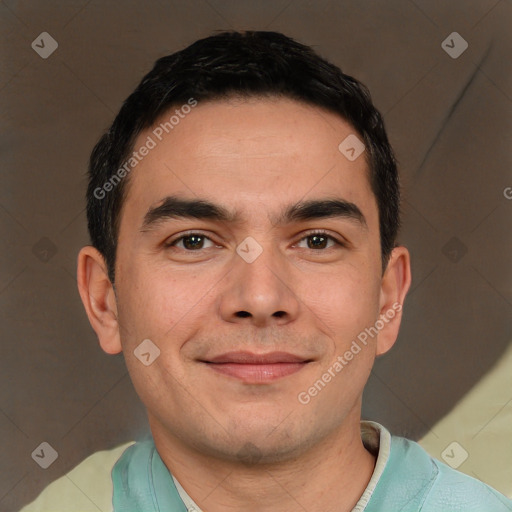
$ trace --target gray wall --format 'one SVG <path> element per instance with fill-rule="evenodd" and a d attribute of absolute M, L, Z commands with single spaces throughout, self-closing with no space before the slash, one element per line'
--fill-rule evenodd
<path fill-rule="evenodd" d="M 84 208 L 85 172 L 89 152 L 124 100 L 155 60 L 221 28 L 279 30 L 313 47 L 371 88 L 376 105 L 383 112 L 400 164 L 405 189 L 403 242 L 412 252 L 413 284 L 406 303 L 404 323 L 396 346 L 376 363 L 365 394 L 364 417 L 384 423 L 392 432 L 418 439 L 468 391 L 501 355 L 512 338 L 512 204 L 503 191 L 512 186 L 511 141 L 512 86 L 510 65 L 512 1 L 474 0 L 277 1 L 205 0 L 175 1 L 3 1 L 0 5 L 1 64 L 0 69 L 1 136 L 0 207 L 0 380 L 0 510 L 13 511 L 34 498 L 43 487 L 67 471 L 89 454 L 135 438 L 147 428 L 145 414 L 132 387 L 121 356 L 107 356 L 99 348 L 80 301 L 75 280 L 77 251 L 88 241 Z M 45 440 L 60 454 L 56 462 L 44 471 L 31 458 L 32 451 Z M 465 52 L 453 59 L 440 45 L 455 30 L 470 44 Z M 30 45 L 45 31 L 59 43 L 56 51 L 44 60 Z M 47 38 L 44 51 L 52 49 Z"/>

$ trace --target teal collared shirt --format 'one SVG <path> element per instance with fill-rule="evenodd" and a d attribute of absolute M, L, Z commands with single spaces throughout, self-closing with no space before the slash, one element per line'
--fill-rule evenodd
<path fill-rule="evenodd" d="M 374 472 L 366 489 L 352 512 L 512 512 L 512 501 L 482 482 L 455 470 L 433 458 L 417 443 L 401 437 L 393 436 L 381 425 L 375 422 L 361 421 L 362 438 L 366 448 L 377 456 Z M 168 470 L 157 452 L 151 437 L 129 447 L 116 463 L 112 471 L 114 512 L 201 512 L 200 506 L 196 505 Z"/>

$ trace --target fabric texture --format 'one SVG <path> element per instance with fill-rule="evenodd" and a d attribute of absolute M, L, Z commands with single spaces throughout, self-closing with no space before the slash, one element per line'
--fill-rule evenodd
<path fill-rule="evenodd" d="M 478 480 L 455 470 L 433 458 L 417 443 L 398 436 L 392 436 L 388 430 L 377 422 L 361 421 L 361 434 L 365 447 L 377 456 L 376 466 L 366 489 L 352 512 L 512 512 L 512 501 L 492 488 Z M 72 471 L 48 487 L 35 502 L 24 508 L 21 512 L 87 512 L 91 511 L 118 512 L 203 512 L 166 468 L 156 449 L 152 436 L 138 442 L 126 444 L 111 451 L 94 454 Z M 90 494 L 85 494 L 76 483 L 86 479 Z M 101 471 L 91 471 L 93 457 L 95 465 Z"/>
<path fill-rule="evenodd" d="M 445 464 L 430 457 L 426 451 L 414 441 L 391 435 L 383 426 L 375 422 L 362 421 L 362 431 L 363 441 L 367 441 L 370 448 L 375 449 L 375 438 L 379 436 L 379 451 L 373 476 L 353 512 L 389 512 L 393 511 L 412 512 L 505 512 L 512 511 L 512 501 L 478 480 L 454 470 Z M 182 489 L 180 495 L 171 475 L 160 458 L 152 440 L 148 439 L 129 447 L 113 468 L 114 495 L 113 500 L 115 512 L 163 512 L 203 512 Z M 188 509 L 183 502 L 189 502 Z"/>

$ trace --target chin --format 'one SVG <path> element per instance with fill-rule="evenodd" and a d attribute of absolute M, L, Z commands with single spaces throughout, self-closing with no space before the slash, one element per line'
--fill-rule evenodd
<path fill-rule="evenodd" d="M 240 422 L 236 428 L 226 429 L 230 433 L 223 446 L 217 446 L 217 456 L 249 465 L 262 465 L 288 461 L 297 457 L 315 443 L 315 434 L 308 436 L 296 422 L 294 425 L 282 420 L 278 422 L 272 420 L 256 424 L 252 421 L 250 425 L 245 425 L 241 428 Z"/>

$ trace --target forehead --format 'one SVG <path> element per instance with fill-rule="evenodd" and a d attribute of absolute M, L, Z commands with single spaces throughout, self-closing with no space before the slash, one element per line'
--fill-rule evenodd
<path fill-rule="evenodd" d="M 229 204 L 238 211 L 259 205 L 267 210 L 278 210 L 278 203 L 289 203 L 312 196 L 342 194 L 345 200 L 356 203 L 372 201 L 365 152 L 352 162 L 339 150 L 339 145 L 349 136 L 361 138 L 349 123 L 336 114 L 317 107 L 286 98 L 261 98 L 235 99 L 200 103 L 192 109 L 184 110 L 169 123 L 171 117 L 179 106 L 166 113 L 150 128 L 141 133 L 134 144 L 135 151 L 145 145 L 151 148 L 130 174 L 124 209 L 137 208 L 139 217 L 165 197 L 176 193 L 190 197 L 209 197 L 217 203 Z"/>

